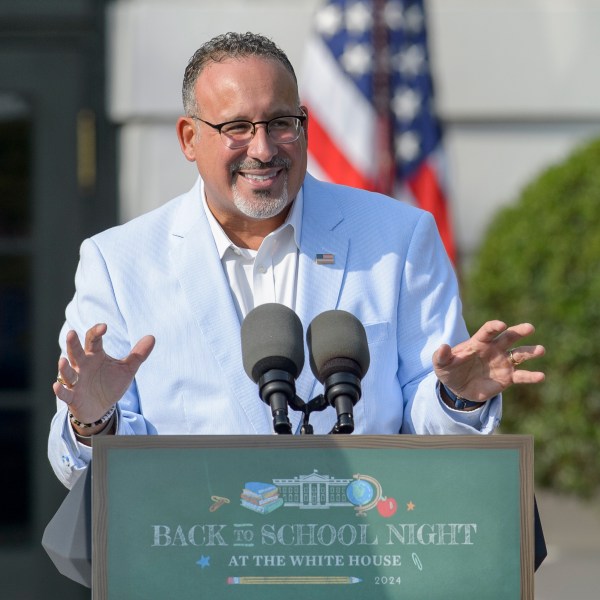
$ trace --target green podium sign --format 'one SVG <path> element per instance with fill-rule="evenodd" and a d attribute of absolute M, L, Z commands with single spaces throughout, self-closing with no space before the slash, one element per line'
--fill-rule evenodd
<path fill-rule="evenodd" d="M 272 598 L 324 600 L 341 599 L 507 599 L 533 598 L 533 440 L 524 436 L 337 436 L 108 436 L 95 439 L 93 469 L 93 600 L 178 600 L 219 599 L 261 600 Z"/>

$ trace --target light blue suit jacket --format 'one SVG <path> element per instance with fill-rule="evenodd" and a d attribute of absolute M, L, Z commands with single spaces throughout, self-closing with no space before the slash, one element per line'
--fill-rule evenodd
<path fill-rule="evenodd" d="M 83 339 L 86 330 L 96 322 L 108 323 L 104 346 L 111 356 L 123 357 L 144 334 L 156 336 L 155 350 L 141 367 L 132 386 L 119 403 L 119 434 L 272 434 L 271 410 L 259 399 L 257 386 L 243 371 L 240 341 L 240 323 L 202 205 L 199 180 L 191 190 L 157 209 L 126 224 L 101 233 L 82 244 L 74 297 L 66 311 L 66 321 L 59 338 L 64 351 L 65 332 L 74 328 Z M 357 434 L 417 433 L 422 434 L 489 433 L 499 424 L 502 403 L 498 397 L 472 413 L 451 411 L 439 399 L 430 358 L 442 342 L 453 345 L 468 337 L 462 317 L 457 282 L 430 214 L 382 195 L 317 181 L 307 174 L 303 189 L 304 205 L 298 269 L 296 308 L 305 330 L 316 315 L 333 308 L 351 311 L 366 327 L 372 364 L 362 383 L 362 397 L 354 411 Z M 76 443 L 66 419 L 66 408 L 60 400 L 49 438 L 49 458 L 58 476 L 69 488 L 90 459 L 91 451 Z M 323 391 L 307 362 L 296 384 L 298 396 L 307 401 Z M 334 408 L 310 416 L 317 434 L 329 433 L 336 420 Z M 334 254 L 334 264 L 318 264 L 314 258 L 321 253 Z M 295 430 L 301 414 L 289 411 Z"/>

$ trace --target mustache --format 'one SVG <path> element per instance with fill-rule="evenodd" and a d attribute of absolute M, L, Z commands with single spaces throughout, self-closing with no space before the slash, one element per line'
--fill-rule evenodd
<path fill-rule="evenodd" d="M 246 159 L 236 162 L 230 165 L 230 173 L 233 174 L 241 170 L 263 169 L 280 168 L 278 167 L 289 169 L 291 166 L 292 161 L 288 158 L 280 157 L 276 157 L 268 162 L 263 162 L 258 160 Z"/>

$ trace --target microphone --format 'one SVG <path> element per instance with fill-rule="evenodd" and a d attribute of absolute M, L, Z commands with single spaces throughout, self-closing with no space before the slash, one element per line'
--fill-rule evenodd
<path fill-rule="evenodd" d="M 283 305 L 275 303 L 268 303 L 259 306 L 250 311 L 242 323 L 241 332 L 242 358 L 245 372 L 259 387 L 260 398 L 271 407 L 274 429 L 277 434 L 292 434 L 292 427 L 288 417 L 288 403 L 294 404 L 296 399 L 295 380 L 302 370 L 304 363 L 303 330 L 301 322 L 295 312 Z"/>
<path fill-rule="evenodd" d="M 340 310 L 331 310 L 319 314 L 310 324 L 307 331 L 310 367 L 314 375 L 324 386 L 324 394 L 328 403 L 337 410 L 337 422 L 331 433 L 352 433 L 354 429 L 353 408 L 362 395 L 360 382 L 369 368 L 370 356 L 365 329 L 360 321 L 351 313 Z"/>

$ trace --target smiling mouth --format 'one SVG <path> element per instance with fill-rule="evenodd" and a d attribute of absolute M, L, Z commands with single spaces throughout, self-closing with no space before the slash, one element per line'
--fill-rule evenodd
<path fill-rule="evenodd" d="M 291 164 L 290 160 L 281 157 L 277 157 L 268 163 L 264 163 L 254 160 L 245 160 L 231 166 L 231 171 L 233 176 L 239 176 L 250 183 L 259 184 L 266 184 L 273 181 L 285 170 L 289 170 Z"/>
<path fill-rule="evenodd" d="M 249 181 L 259 183 L 271 181 L 277 177 L 281 171 L 281 169 L 277 169 L 279 170 L 275 170 L 263 173 L 250 173 L 242 171 L 239 171 L 238 174 L 245 179 Z"/>

